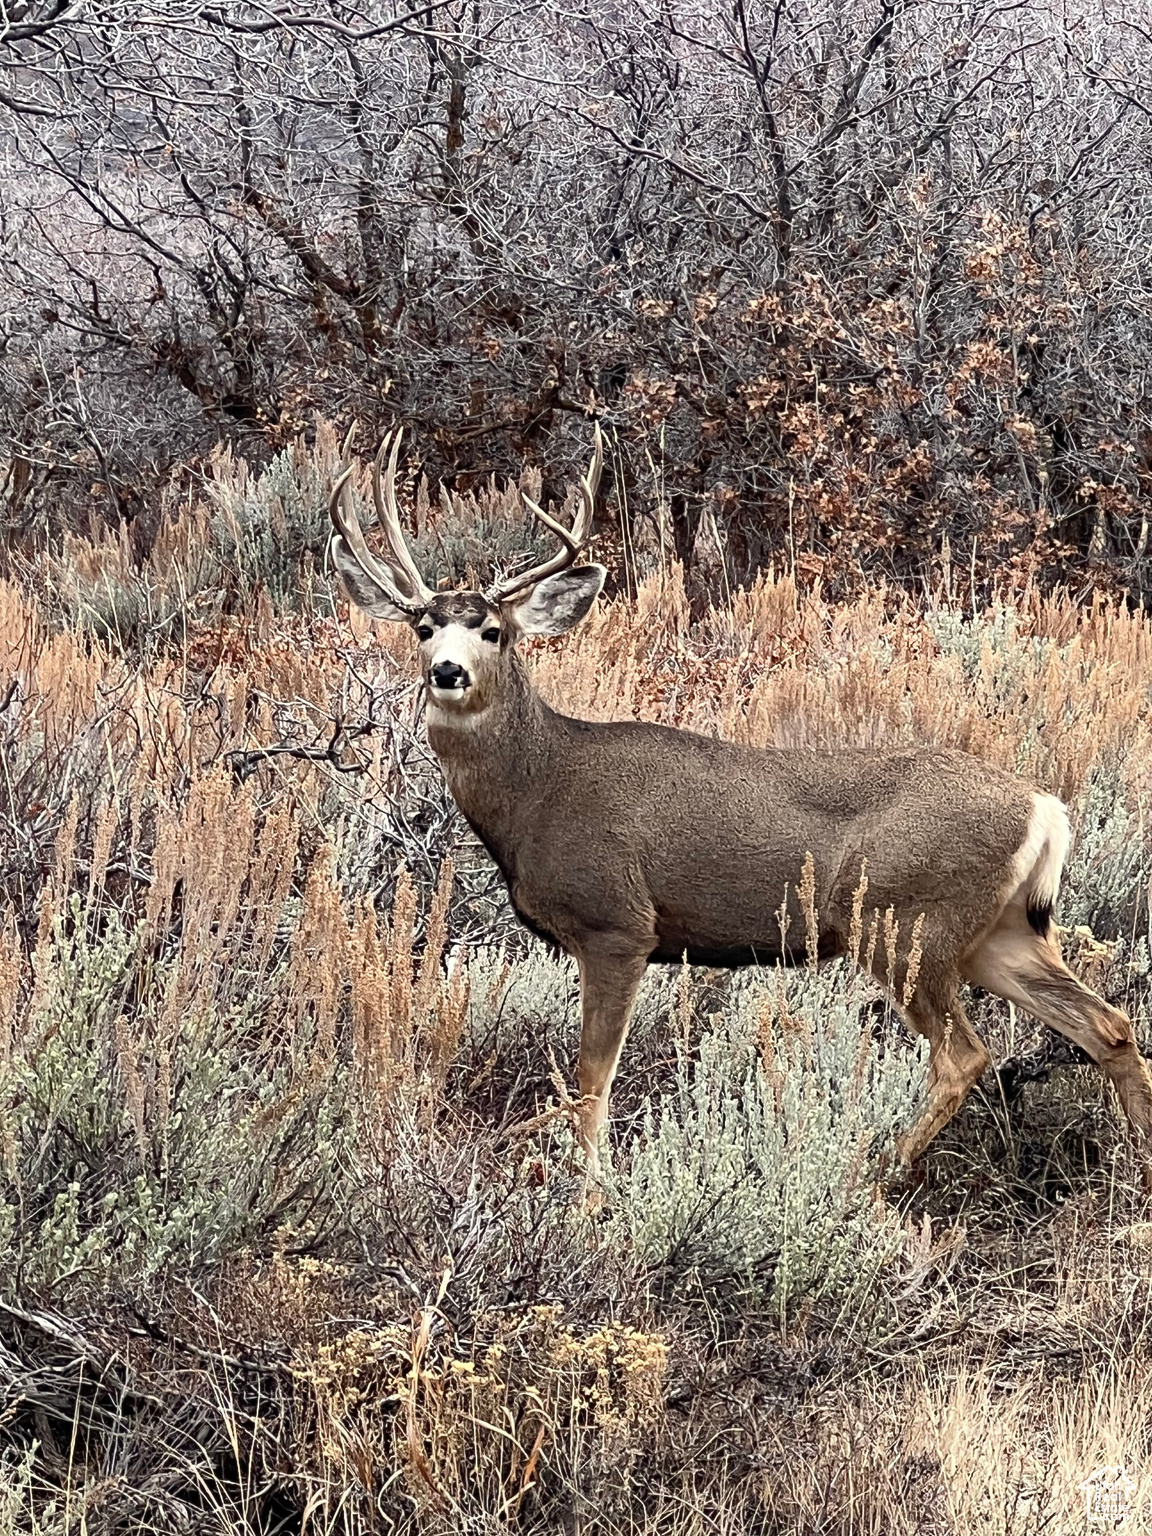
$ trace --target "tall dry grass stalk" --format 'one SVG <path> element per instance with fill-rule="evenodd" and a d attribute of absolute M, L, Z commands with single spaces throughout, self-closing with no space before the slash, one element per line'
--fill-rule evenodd
<path fill-rule="evenodd" d="M 99 957 L 104 926 L 111 920 L 125 933 L 130 970 L 117 983 L 133 1006 L 108 1015 L 106 1042 L 142 1159 L 164 1144 L 173 1072 L 197 1031 L 207 1040 L 223 1021 L 244 1032 L 245 1048 L 290 1062 L 285 1102 L 337 1070 L 340 1038 L 346 1034 L 370 1115 L 381 1117 L 407 1095 L 434 1113 L 467 1016 L 469 995 L 464 954 L 443 965 L 454 868 L 447 860 L 432 899 L 416 970 L 419 894 L 404 871 L 388 922 L 379 921 L 369 901 L 350 901 L 340 889 L 333 846 L 322 841 L 299 872 L 300 810 L 286 803 L 262 813 L 253 785 L 238 785 L 219 768 L 194 779 L 181 805 L 162 805 L 155 819 L 152 876 L 142 897 L 117 908 L 107 897 L 109 851 L 119 812 L 110 804 L 96 817 L 93 852 L 82 894 L 76 892 L 78 801 L 73 799 L 61 825 L 52 872 L 43 886 L 32 952 L 22 947 L 11 913 L 0 936 L 0 1072 L 16 1053 L 32 1069 L 61 1026 L 57 1000 L 69 996 L 81 952 Z"/>
<path fill-rule="evenodd" d="M 891 1382 L 872 1381 L 836 1394 L 817 1411 L 801 1408 L 795 1421 L 780 1416 L 773 1427 L 761 1492 L 766 1515 L 781 1528 L 907 1536 L 926 1531 L 948 1536 L 1038 1536 L 1042 1532 L 1087 1530 L 1084 1482 L 1103 1467 L 1123 1466 L 1131 1481 L 1127 1529 L 1142 1530 L 1152 1490 L 1147 1468 L 1150 1377 L 1146 1360 L 1113 1360 L 1078 1379 L 1051 1379 L 1039 1365 L 1004 1380 L 992 1361 L 967 1361 L 941 1375 L 917 1365 Z"/>

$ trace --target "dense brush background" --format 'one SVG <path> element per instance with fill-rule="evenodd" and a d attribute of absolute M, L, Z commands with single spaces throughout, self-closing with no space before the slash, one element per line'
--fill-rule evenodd
<path fill-rule="evenodd" d="M 491 863 L 457 817 L 423 733 L 410 634 L 349 613 L 327 567 L 327 497 L 350 424 L 365 448 L 404 424 L 401 501 L 417 559 L 433 579 L 484 580 L 539 546 L 516 491 L 563 501 L 598 415 L 609 445 L 593 550 L 611 566 L 611 595 L 572 637 L 531 647 L 533 673 L 550 702 L 578 716 L 658 720 L 761 745 L 958 745 L 1066 797 L 1077 832 L 1059 912 L 1070 962 L 1148 1032 L 1152 996 L 1152 622 L 1148 617 L 1149 107 L 1141 10 L 919 2 L 670 4 L 566 13 L 531 5 L 153 5 L 0 4 L 0 769 L 0 1536 L 420 1532 L 1024 1536 L 1080 1528 L 1083 1478 L 1123 1462 L 1142 1510 L 1152 1489 L 1152 1234 L 1111 1090 L 1004 1003 L 974 995 L 972 1012 L 999 1065 L 909 1176 L 894 1169 L 892 1144 L 923 1102 L 925 1054 L 858 970 L 651 971 L 618 1081 L 604 1207 L 588 1212 L 571 1128 L 576 972 L 517 927 Z M 910 947 L 863 899 L 860 946 Z M 353 490 L 369 521 L 366 463 Z"/>
<path fill-rule="evenodd" d="M 156 535 L 160 484 L 194 480 L 221 441 L 255 458 L 294 439 L 316 408 L 377 433 L 397 419 L 417 428 L 419 467 L 461 489 L 532 462 L 554 493 L 586 448 L 585 412 L 593 402 L 610 429 L 620 581 L 652 545 L 676 554 L 702 604 L 721 570 L 740 583 L 781 551 L 838 580 L 858 569 L 905 576 L 949 545 L 966 569 L 1151 590 L 1149 405 L 1152 96 L 1145 67 L 1152 19 L 1143 0 L 1116 7 L 1103 0 L 725 0 L 647 0 L 564 9 L 536 0 L 321 0 L 316 6 L 109 0 L 94 11 L 62 0 L 7 0 L 0 15 L 0 431 L 12 446 L 5 474 L 11 521 L 23 535 L 110 516 L 141 555 Z"/>

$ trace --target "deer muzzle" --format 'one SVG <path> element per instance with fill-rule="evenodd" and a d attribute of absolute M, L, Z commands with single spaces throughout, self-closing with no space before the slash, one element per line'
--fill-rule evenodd
<path fill-rule="evenodd" d="M 460 699 L 467 688 L 471 686 L 471 678 L 467 670 L 456 662 L 445 660 L 433 664 L 430 669 L 430 683 L 432 691 L 439 696 Z"/>

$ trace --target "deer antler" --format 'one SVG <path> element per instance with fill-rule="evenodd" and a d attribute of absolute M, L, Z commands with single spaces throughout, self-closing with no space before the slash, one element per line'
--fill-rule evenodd
<path fill-rule="evenodd" d="M 409 552 L 401 530 L 394 489 L 394 478 L 400 440 L 399 431 L 392 446 L 383 490 L 381 486 L 381 463 L 391 440 L 391 433 L 385 439 L 375 461 L 373 483 L 375 502 L 388 547 L 388 568 L 384 566 L 369 550 L 351 500 L 350 485 L 353 469 L 350 465 L 344 469 L 334 485 L 329 502 L 329 514 L 339 536 L 366 573 L 378 583 L 397 608 L 414 616 L 422 613 L 434 594 L 424 583 Z M 351 429 L 343 447 L 342 458 L 347 459 L 353 435 Z"/>
<path fill-rule="evenodd" d="M 603 446 L 600 428 L 598 423 L 594 430 L 594 451 L 588 470 L 579 482 L 580 502 L 571 530 L 566 528 L 547 513 L 532 499 L 521 493 L 521 499 L 537 519 L 561 541 L 562 549 L 549 560 L 495 584 L 484 593 L 487 601 L 494 605 L 505 600 L 572 565 L 589 538 L 593 516 L 595 499 L 603 465 Z"/>
<path fill-rule="evenodd" d="M 399 583 L 409 596 L 419 599 L 426 605 L 436 595 L 424 582 L 408 548 L 401 526 L 395 492 L 395 475 L 403 428 L 396 430 L 394 441 L 391 434 L 385 436 L 375 460 L 373 472 L 373 493 L 378 519 L 388 545 L 389 563 Z M 381 483 L 381 466 L 392 442 L 385 477 Z"/>

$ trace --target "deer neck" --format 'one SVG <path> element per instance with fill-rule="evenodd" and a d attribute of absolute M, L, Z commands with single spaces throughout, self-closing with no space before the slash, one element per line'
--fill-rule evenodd
<path fill-rule="evenodd" d="M 508 876 L 514 872 L 514 846 L 550 782 L 548 766 L 555 735 L 552 724 L 557 718 L 533 687 L 522 659 L 513 649 L 504 658 L 501 675 L 491 703 L 482 710 L 460 716 L 436 706 L 430 700 L 427 712 L 428 740 L 440 761 L 451 792 L 459 808 Z"/>

